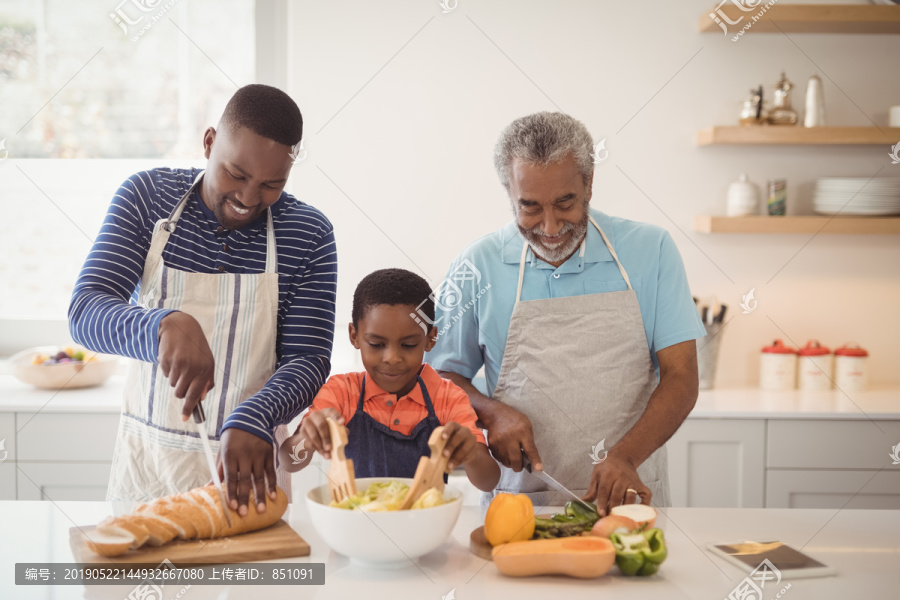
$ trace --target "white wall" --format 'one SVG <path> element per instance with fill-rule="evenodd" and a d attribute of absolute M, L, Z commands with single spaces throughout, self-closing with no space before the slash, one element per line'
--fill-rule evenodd
<path fill-rule="evenodd" d="M 718 34 L 698 34 L 697 22 L 712 4 L 709 0 L 624 2 L 616 1 L 460 0 L 455 11 L 443 15 L 437 1 L 291 2 L 289 87 L 304 114 L 308 159 L 296 167 L 288 189 L 325 211 L 336 227 L 340 265 L 335 372 L 359 367 L 345 334 L 354 285 L 370 271 L 394 265 L 421 272 L 435 285 L 456 253 L 469 242 L 503 225 L 512 216 L 491 164 L 492 147 L 502 126 L 529 112 L 560 109 L 582 120 L 597 140 L 606 137 L 610 158 L 595 171 L 593 206 L 610 213 L 663 226 L 671 232 L 683 256 L 694 295 L 719 295 L 737 316 L 724 332 L 718 386 L 756 385 L 759 348 L 779 336 L 801 344 L 814 337 L 833 347 L 854 340 L 871 350 L 870 379 L 876 382 L 898 384 L 897 341 L 900 330 L 900 236 L 711 235 L 692 232 L 694 214 L 724 213 L 724 190 L 743 171 L 764 187 L 767 178 L 788 178 L 789 214 L 808 211 L 812 183 L 819 176 L 900 176 L 900 165 L 891 166 L 887 147 L 695 147 L 695 133 L 704 126 L 735 124 L 739 106 L 751 87 L 764 83 L 768 96 L 782 69 L 797 86 L 794 105 L 802 107 L 807 78 L 815 72 L 823 77 L 828 121 L 831 125 L 887 125 L 887 106 L 900 103 L 900 78 L 897 74 L 899 35 L 746 34 L 736 43 Z M 759 308 L 747 317 L 736 311 L 740 297 L 755 287 Z"/>

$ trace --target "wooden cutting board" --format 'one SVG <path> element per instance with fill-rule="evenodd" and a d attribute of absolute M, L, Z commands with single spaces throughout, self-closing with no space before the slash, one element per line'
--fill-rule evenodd
<path fill-rule="evenodd" d="M 88 548 L 85 535 L 90 536 L 96 527 L 70 528 L 70 544 L 76 562 L 91 563 L 113 563 L 117 564 L 150 563 L 157 564 L 167 559 L 176 565 L 187 564 L 206 565 L 258 561 L 272 559 L 305 556 L 310 555 L 310 546 L 282 519 L 267 528 L 230 537 L 210 540 L 173 541 L 158 547 L 146 546 L 119 556 L 108 558 L 97 554 Z"/>
<path fill-rule="evenodd" d="M 469 548 L 472 553 L 479 557 L 489 561 L 492 560 L 492 547 L 487 541 L 484 530 L 484 526 L 480 526 L 471 532 Z"/>
<path fill-rule="evenodd" d="M 471 532 L 469 548 L 472 553 L 481 558 L 492 561 L 492 547 L 487 540 L 484 530 L 484 526 L 480 526 Z M 540 514 L 539 517 L 546 518 L 550 518 L 552 514 Z"/>

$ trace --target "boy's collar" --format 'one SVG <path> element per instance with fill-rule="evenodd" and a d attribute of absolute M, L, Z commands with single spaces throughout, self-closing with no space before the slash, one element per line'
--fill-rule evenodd
<path fill-rule="evenodd" d="M 427 364 L 423 364 L 417 373 L 421 377 L 426 388 L 430 390 L 436 389 L 436 385 L 440 384 L 441 378 L 433 368 Z M 386 392 L 377 385 L 371 376 L 366 373 L 365 390 L 364 403 L 381 396 L 396 396 L 398 395 Z M 421 387 L 417 382 L 408 394 L 398 397 L 398 401 L 403 398 L 407 398 L 425 407 L 425 402 Z"/>

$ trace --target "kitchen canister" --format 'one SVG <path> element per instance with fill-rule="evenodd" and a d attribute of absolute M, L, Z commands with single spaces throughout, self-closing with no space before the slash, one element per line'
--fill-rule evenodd
<path fill-rule="evenodd" d="M 769 216 L 784 216 L 786 213 L 786 189 L 787 181 L 784 179 L 777 179 L 773 180 L 769 180 L 767 186 L 768 191 L 767 198 L 767 208 Z"/>
<path fill-rule="evenodd" d="M 809 391 L 827 390 L 832 388 L 831 374 L 832 370 L 832 356 L 831 351 L 816 340 L 809 340 L 806 345 L 797 351 L 798 377 L 798 382 L 800 390 Z"/>
<path fill-rule="evenodd" d="M 847 344 L 835 350 L 835 386 L 844 391 L 857 391 L 864 390 L 867 384 L 867 372 L 868 352 L 856 344 Z"/>
<path fill-rule="evenodd" d="M 752 215 L 757 213 L 759 201 L 760 193 L 758 186 L 749 181 L 746 174 L 740 174 L 738 181 L 730 183 L 727 193 L 727 199 L 726 214 L 730 217 L 736 217 Z"/>
<path fill-rule="evenodd" d="M 762 349 L 760 361 L 760 388 L 764 390 L 791 390 L 795 389 L 797 356 L 795 350 L 784 345 L 783 341 L 779 339 L 773 342 L 771 346 L 767 346 Z"/>

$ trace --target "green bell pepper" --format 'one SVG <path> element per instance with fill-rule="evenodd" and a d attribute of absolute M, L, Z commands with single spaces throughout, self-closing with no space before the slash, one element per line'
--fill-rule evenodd
<path fill-rule="evenodd" d="M 609 537 L 616 550 L 616 563 L 622 573 L 627 576 L 647 576 L 655 574 L 667 556 L 667 550 L 662 530 L 655 528 L 640 532 L 635 532 L 624 534 L 614 533 Z"/>

